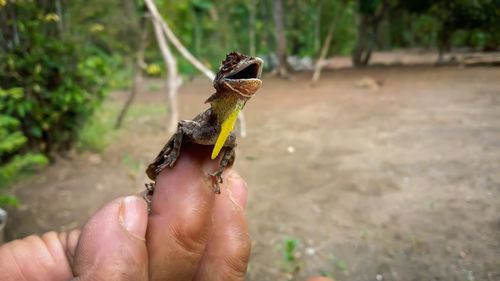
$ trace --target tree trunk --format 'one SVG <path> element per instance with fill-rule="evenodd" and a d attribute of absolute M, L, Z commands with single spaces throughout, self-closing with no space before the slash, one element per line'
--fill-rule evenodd
<path fill-rule="evenodd" d="M 200 50 L 202 49 L 202 45 L 203 35 L 199 17 L 200 15 L 195 11 L 193 11 L 193 24 L 194 52 L 195 55 L 200 55 Z"/>
<path fill-rule="evenodd" d="M 320 1 L 316 7 L 316 10 L 315 15 L 316 13 L 314 24 L 314 35 L 315 33 L 314 40 L 314 52 L 317 53 L 321 46 L 321 3 Z"/>
<path fill-rule="evenodd" d="M 360 23 L 358 26 L 358 36 L 356 45 L 353 51 L 352 58 L 352 62 L 354 66 L 366 66 L 368 63 L 371 55 L 370 40 L 370 30 L 369 32 L 370 26 L 368 16 L 364 15 L 361 15 Z M 370 55 L 367 54 L 370 53 Z"/>
<path fill-rule="evenodd" d="M 286 42 L 286 38 L 284 26 L 283 4 L 282 0 L 274 0 L 273 5 L 274 3 L 274 16 L 276 40 L 277 46 L 276 51 L 278 59 L 278 64 L 275 71 L 279 76 L 284 77 L 288 77 L 287 64 Z"/>
<path fill-rule="evenodd" d="M 147 31 L 144 26 L 140 40 L 139 46 L 139 50 L 137 52 L 135 60 L 132 61 L 133 65 L 133 70 L 132 75 L 133 79 L 129 95 L 126 100 L 124 105 L 120 112 L 115 124 L 114 128 L 119 130 L 127 113 L 129 108 L 135 99 L 136 95 L 140 91 L 142 83 L 142 71 L 143 67 L 142 66 L 144 62 L 144 54 L 146 45 L 147 35 Z"/>
<path fill-rule="evenodd" d="M 255 23 L 257 4 L 257 0 L 251 0 L 249 10 L 249 52 L 251 56 L 255 56 L 256 54 L 256 44 Z"/>
<path fill-rule="evenodd" d="M 337 25 L 337 21 L 340 16 L 340 12 L 342 9 L 342 7 L 339 7 L 333 18 L 329 27 L 328 32 L 322 47 L 320 54 L 320 56 L 317 61 L 315 67 L 314 73 L 312 79 L 312 85 L 315 85 L 319 80 L 321 73 L 322 68 L 326 57 L 330 48 L 331 43 L 333 36 L 333 34 L 335 30 Z"/>
<path fill-rule="evenodd" d="M 453 31 L 451 31 L 452 29 L 448 25 L 444 24 L 443 24 L 440 31 L 438 35 L 438 45 L 439 43 L 438 50 L 438 58 L 436 64 L 443 64 L 444 62 L 444 56 L 447 50 L 448 52 L 450 48 L 450 39 Z"/>
<path fill-rule="evenodd" d="M 59 17 L 59 21 L 57 21 L 58 31 L 59 31 L 59 35 L 62 36 L 63 34 L 64 27 L 63 26 L 63 20 L 64 20 L 62 8 L 61 1 L 59 0 L 55 0 L 55 7 L 56 13 Z"/>
<path fill-rule="evenodd" d="M 4 242 L 5 238 L 4 232 L 5 234 L 5 228 L 7 224 L 7 211 L 3 210 L 5 209 L 0 208 L 0 244 L 1 246 Z"/>
<path fill-rule="evenodd" d="M 355 47 L 352 54 L 352 62 L 354 66 L 366 66 L 369 62 L 376 40 L 378 31 L 378 27 L 380 23 L 385 17 L 386 13 L 390 6 L 390 0 L 383 0 L 380 6 L 372 12 L 366 13 L 360 13 L 360 20 L 358 26 L 358 39 Z"/>

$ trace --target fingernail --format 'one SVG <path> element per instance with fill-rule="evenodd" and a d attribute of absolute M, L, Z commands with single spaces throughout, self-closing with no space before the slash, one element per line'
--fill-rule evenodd
<path fill-rule="evenodd" d="M 248 195 L 248 190 L 246 182 L 241 178 L 238 173 L 231 169 L 227 172 L 226 178 L 230 183 L 229 193 L 230 192 L 230 196 L 235 200 L 238 205 L 244 209 L 246 208 L 247 201 Z"/>
<path fill-rule="evenodd" d="M 121 221 L 126 230 L 131 233 L 144 239 L 146 231 L 147 223 L 147 207 L 145 202 L 139 198 L 135 196 L 129 196 L 124 198 L 122 205 L 122 209 L 120 213 Z"/>
<path fill-rule="evenodd" d="M 210 173 L 216 170 L 217 169 L 220 162 L 220 158 L 219 157 L 215 159 L 211 159 L 208 157 L 209 158 L 204 158 L 202 164 L 202 169 L 207 172 L 211 172 Z"/>

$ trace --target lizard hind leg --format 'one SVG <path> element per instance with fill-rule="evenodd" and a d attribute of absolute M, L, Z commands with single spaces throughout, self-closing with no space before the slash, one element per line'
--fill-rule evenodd
<path fill-rule="evenodd" d="M 211 187 L 214 193 L 218 194 L 222 193 L 220 191 L 220 184 L 223 183 L 222 173 L 223 173 L 226 167 L 231 167 L 234 162 L 235 156 L 235 152 L 234 148 L 230 148 L 224 150 L 220 164 L 218 168 L 215 172 L 208 174 L 212 177 L 213 183 Z"/>

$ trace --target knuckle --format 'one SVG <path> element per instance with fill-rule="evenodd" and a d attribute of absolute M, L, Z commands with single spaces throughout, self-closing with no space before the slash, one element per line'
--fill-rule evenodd
<path fill-rule="evenodd" d="M 246 274 L 247 266 L 247 262 L 241 257 L 230 257 L 228 256 L 224 258 L 224 262 L 226 266 L 226 268 L 223 272 L 224 277 L 223 280 L 244 280 Z"/>
<path fill-rule="evenodd" d="M 174 223 L 169 226 L 170 230 L 171 237 L 178 246 L 185 252 L 190 255 L 199 256 L 201 257 L 206 246 L 207 235 L 203 234 L 203 230 L 195 226 L 195 223 Z"/>
<path fill-rule="evenodd" d="M 238 277 L 240 275 L 244 276 L 245 272 L 246 272 L 251 250 L 251 243 L 248 234 L 244 233 L 233 233 L 234 237 L 232 243 L 227 243 L 233 245 L 227 249 L 226 254 L 224 258 L 224 262 L 229 272 Z"/>

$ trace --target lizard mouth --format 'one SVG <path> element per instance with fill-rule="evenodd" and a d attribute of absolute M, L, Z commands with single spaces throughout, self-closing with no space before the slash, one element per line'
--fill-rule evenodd
<path fill-rule="evenodd" d="M 259 80 L 262 74 L 262 70 L 263 62 L 260 58 L 255 58 L 255 59 L 248 62 L 243 65 L 232 73 L 225 77 L 226 80 L 255 80 L 253 79 Z"/>

